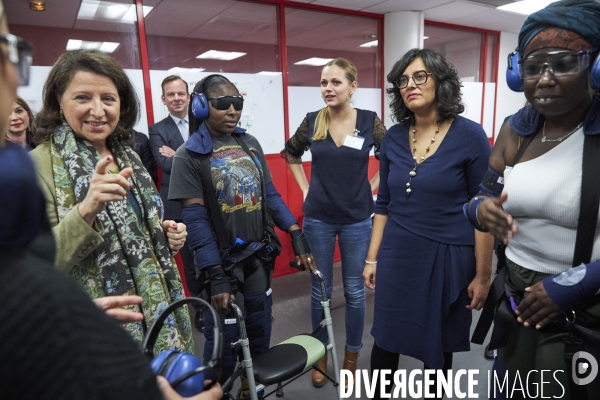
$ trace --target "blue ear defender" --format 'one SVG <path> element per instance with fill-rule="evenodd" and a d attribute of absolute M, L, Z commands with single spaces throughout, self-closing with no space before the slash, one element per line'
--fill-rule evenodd
<path fill-rule="evenodd" d="M 520 70 L 521 66 L 519 63 L 520 53 L 516 50 L 508 55 L 508 65 L 506 73 L 506 81 L 510 89 L 516 92 L 523 92 L 523 81 L 520 76 Z M 594 60 L 590 64 L 590 85 L 593 90 L 600 90 L 600 55 L 597 55 Z"/>
<path fill-rule="evenodd" d="M 217 76 L 223 76 L 218 74 L 212 74 L 203 78 L 199 83 L 199 92 L 192 92 L 191 97 L 191 101 L 192 113 L 194 117 L 201 121 L 208 119 L 209 113 L 209 106 L 208 101 L 204 93 L 206 89 L 205 86 L 207 81 L 211 78 Z"/>
<path fill-rule="evenodd" d="M 590 67 L 590 84 L 592 89 L 595 90 L 599 90 L 600 88 L 600 54 L 598 55 L 597 55 Z"/>
<path fill-rule="evenodd" d="M 506 78 L 507 84 L 512 91 L 519 92 L 523 92 L 523 81 L 520 75 L 519 52 L 515 50 L 515 51 L 510 53 L 508 57 L 508 65 L 506 73 Z"/>
<path fill-rule="evenodd" d="M 194 396 L 211 387 L 219 380 L 221 375 L 222 347 L 223 338 L 219 317 L 209 303 L 202 299 L 194 297 L 190 297 L 173 302 L 159 315 L 147 333 L 142 346 L 142 352 L 153 358 L 153 349 L 160 331 L 169 315 L 178 308 L 191 303 L 202 304 L 212 313 L 215 322 L 214 331 L 214 345 L 210 361 L 205 366 L 192 354 L 175 350 L 167 350 L 151 360 L 150 366 L 157 375 L 164 376 L 181 397 L 189 397 Z M 204 383 L 205 373 L 211 371 L 211 382 L 205 387 Z"/>
<path fill-rule="evenodd" d="M 195 118 L 202 121 L 207 119 L 209 114 L 209 107 L 208 102 L 204 93 L 197 93 L 193 92 L 192 95 L 192 103 L 191 101 L 192 112 Z"/>

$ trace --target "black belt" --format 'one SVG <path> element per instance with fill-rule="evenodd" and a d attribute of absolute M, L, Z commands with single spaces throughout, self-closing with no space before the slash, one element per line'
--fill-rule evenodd
<path fill-rule="evenodd" d="M 472 344 L 473 343 L 482 345 L 491 326 L 494 321 L 494 327 L 489 345 L 489 350 L 494 350 L 506 346 L 508 339 L 508 335 L 512 322 L 516 317 L 512 309 L 510 301 L 511 295 L 517 304 L 516 298 L 522 298 L 522 294 L 511 285 L 507 280 L 508 268 L 505 266 L 500 268 L 497 275 L 492 283 L 487 299 L 471 339 Z"/>

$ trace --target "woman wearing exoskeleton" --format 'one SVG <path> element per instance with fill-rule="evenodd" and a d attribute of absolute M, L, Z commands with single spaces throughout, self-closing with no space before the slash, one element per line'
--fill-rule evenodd
<path fill-rule="evenodd" d="M 571 377 L 571 357 L 580 349 L 598 356 L 600 317 L 598 296 L 593 296 L 600 287 L 600 238 L 597 219 L 598 201 L 593 201 L 588 189 L 597 187 L 597 160 L 600 155 L 594 142 L 600 133 L 598 89 L 600 81 L 598 50 L 600 46 L 600 4 L 586 0 L 557 1 L 527 18 L 520 32 L 518 48 L 506 77 L 512 90 L 524 92 L 529 104 L 513 115 L 501 130 L 489 161 L 489 169 L 482 183 L 482 192 L 467 205 L 469 218 L 475 227 L 492 233 L 506 244 L 506 262 L 498 278 L 498 298 L 504 297 L 497 312 L 490 346 L 499 350 L 493 369 L 503 378 L 506 371 L 512 380 L 518 372 L 522 378 L 532 371 L 529 390 L 535 390 L 535 385 L 543 385 L 545 396 L 575 399 L 598 398 L 600 394 L 598 381 L 585 385 L 575 384 Z M 563 371 L 552 376 L 541 374 L 540 370 Z"/>

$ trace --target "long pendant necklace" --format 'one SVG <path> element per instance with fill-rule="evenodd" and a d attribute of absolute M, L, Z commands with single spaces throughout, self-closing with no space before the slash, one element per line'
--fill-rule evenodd
<path fill-rule="evenodd" d="M 583 121 L 579 124 L 577 126 L 574 130 L 559 138 L 555 139 L 547 139 L 545 130 L 546 122 L 547 121 L 544 121 L 543 128 L 542 133 L 543 131 L 543 135 L 541 141 L 544 142 L 561 142 L 572 135 L 574 133 L 582 127 Z"/>
<path fill-rule="evenodd" d="M 417 175 L 417 169 L 419 164 L 425 160 L 425 156 L 429 153 L 430 149 L 432 143 L 434 143 L 436 139 L 436 135 L 438 134 L 440 129 L 440 125 L 438 124 L 435 131 L 434 135 L 425 151 L 424 155 L 420 157 L 420 161 L 419 163 L 416 153 L 416 127 L 412 128 L 413 137 L 412 142 L 413 144 L 412 151 L 414 163 L 414 167 L 409 173 L 409 180 L 406 184 L 407 189 L 406 190 L 407 194 L 410 194 L 412 192 L 411 185 L 412 178 Z"/>

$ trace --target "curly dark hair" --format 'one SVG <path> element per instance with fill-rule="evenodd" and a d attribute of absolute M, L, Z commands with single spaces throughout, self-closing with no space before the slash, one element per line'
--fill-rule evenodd
<path fill-rule="evenodd" d="M 188 107 L 189 132 L 190 136 L 196 131 L 201 124 L 203 122 L 195 117 L 192 111 L 193 100 L 196 95 L 203 93 L 207 98 L 211 97 L 217 87 L 229 84 L 235 88 L 239 96 L 239 91 L 235 85 L 228 79 L 224 76 L 219 74 L 213 74 L 207 76 L 198 82 L 194 87 Z"/>
<path fill-rule="evenodd" d="M 120 101 L 120 112 L 119 121 L 114 131 L 107 139 L 107 145 L 111 147 L 117 143 L 132 146 L 134 138 L 133 128 L 139 118 L 139 100 L 135 90 L 123 67 L 107 54 L 97 50 L 80 49 L 63 53 L 57 60 L 49 74 L 43 89 L 43 108 L 37 115 L 33 125 L 34 137 L 39 144 L 49 139 L 63 122 L 60 110 L 59 98 L 64 94 L 76 72 L 87 72 L 108 77 L 112 80 L 117 89 Z"/>
<path fill-rule="evenodd" d="M 390 106 L 393 120 L 400 124 L 409 123 L 414 125 L 414 113 L 405 106 L 403 99 L 398 88 L 395 83 L 396 79 L 402 76 L 407 68 L 415 59 L 420 58 L 427 69 L 432 74 L 435 79 L 435 104 L 438 115 L 437 123 L 440 124 L 444 122 L 455 118 L 464 111 L 460 90 L 462 86 L 458 73 L 454 66 L 444 56 L 430 49 L 420 49 L 416 48 L 409 51 L 398 61 L 394 65 L 391 71 L 387 76 L 387 81 L 393 85 L 385 90 L 391 99 Z"/>

